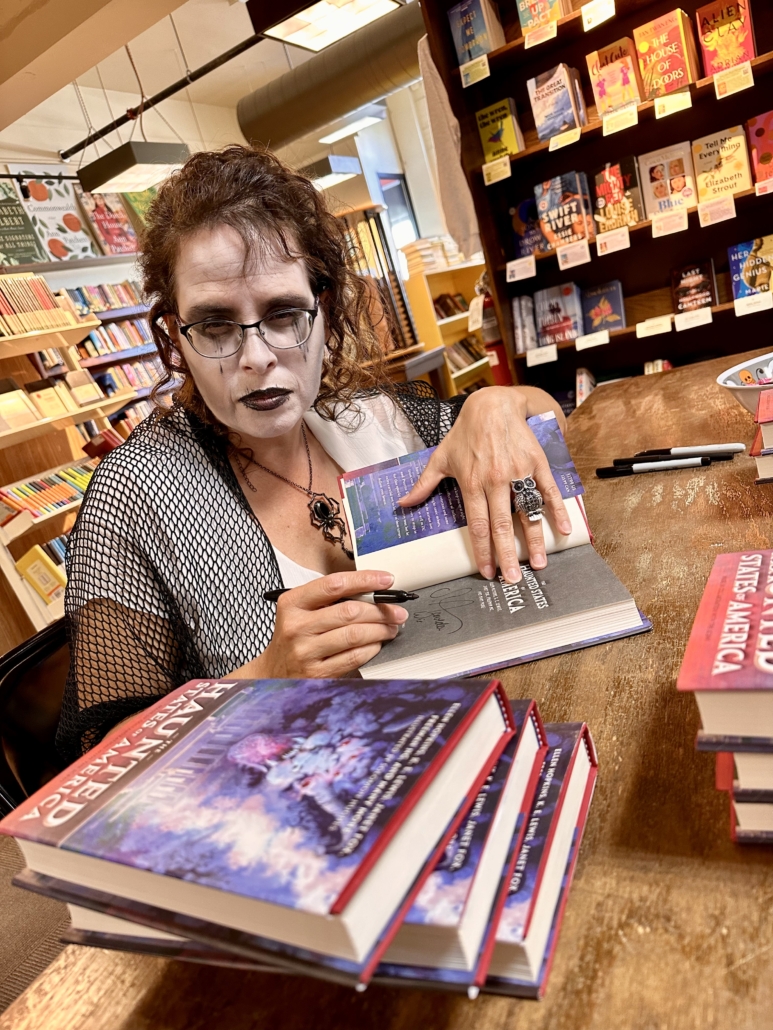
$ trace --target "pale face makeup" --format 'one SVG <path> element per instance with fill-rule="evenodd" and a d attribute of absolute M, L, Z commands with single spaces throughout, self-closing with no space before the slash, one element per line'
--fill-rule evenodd
<path fill-rule="evenodd" d="M 280 437 L 293 430 L 316 399 L 320 384 L 325 341 L 324 319 L 320 310 L 306 345 L 289 350 L 274 351 L 263 341 L 256 329 L 247 330 L 240 352 L 222 360 L 199 356 L 183 335 L 177 333 L 177 342 L 206 406 L 219 421 L 248 440 Z M 256 322 L 274 311 L 290 307 L 314 309 L 315 301 L 305 263 L 300 259 L 288 260 L 278 245 L 245 260 L 245 247 L 238 233 L 229 226 L 218 226 L 198 232 L 183 242 L 175 267 L 176 294 L 180 323 L 185 324 L 220 317 L 247 324 Z"/>

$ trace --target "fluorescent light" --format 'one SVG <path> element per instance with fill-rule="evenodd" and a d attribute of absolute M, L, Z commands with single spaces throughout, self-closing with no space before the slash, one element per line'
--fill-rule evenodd
<path fill-rule="evenodd" d="M 332 154 L 301 169 L 301 173 L 311 179 L 316 187 L 321 190 L 327 189 L 342 182 L 361 174 L 361 167 L 359 161 L 356 157 Z"/>
<path fill-rule="evenodd" d="M 356 133 L 362 129 L 378 123 L 383 119 L 372 116 L 365 116 L 321 138 L 319 142 L 323 144 L 331 144 Z"/>
<path fill-rule="evenodd" d="M 321 0 L 321 1 L 265 31 L 265 35 L 316 52 L 372 22 L 400 6 L 397 0 Z"/>
<path fill-rule="evenodd" d="M 139 192 L 157 184 L 182 165 L 191 154 L 186 144 L 172 143 L 155 143 L 138 141 L 123 144 L 77 171 L 83 190 L 109 192 Z"/>

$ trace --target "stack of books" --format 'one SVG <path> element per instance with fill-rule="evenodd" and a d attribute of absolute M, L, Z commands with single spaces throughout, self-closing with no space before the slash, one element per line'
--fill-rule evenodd
<path fill-rule="evenodd" d="M 81 315 L 85 316 L 91 313 L 102 312 L 129 307 L 138 307 L 143 306 L 141 288 L 138 283 L 131 281 L 125 281 L 121 283 L 83 286 L 60 291 L 60 294 L 67 297 Z"/>
<path fill-rule="evenodd" d="M 476 996 L 480 990 L 536 998 L 544 991 L 596 779 L 597 757 L 585 724 L 544 725 L 533 700 L 510 701 L 498 680 L 380 680 L 370 683 L 342 680 L 193 681 L 174 691 L 113 733 L 0 822 L 0 832 L 16 838 L 27 863 L 16 884 L 68 903 L 73 924 L 65 939 L 80 944 L 152 953 L 285 974 L 302 973 L 365 988 L 370 981 L 401 986 L 435 986 Z"/>
<path fill-rule="evenodd" d="M 150 358 L 112 366 L 94 377 L 107 396 L 111 396 L 115 393 L 122 393 L 128 390 L 150 389 L 157 382 L 160 375 L 160 370 L 154 360 Z"/>
<path fill-rule="evenodd" d="M 717 555 L 697 613 L 677 682 L 678 690 L 694 692 L 703 725 L 697 740 L 697 749 L 717 752 L 717 786 L 730 792 L 730 835 L 737 842 L 773 843 L 773 620 L 771 616 L 771 595 L 773 591 L 773 550 L 752 550 Z"/>
<path fill-rule="evenodd" d="M 755 481 L 758 485 L 773 483 L 773 389 L 763 389 L 760 393 L 755 418 L 757 426 L 750 453 L 755 459 L 758 475 Z"/>
<path fill-rule="evenodd" d="M 6 508 L 12 511 L 13 515 L 0 516 L 0 525 L 4 525 L 20 512 L 29 512 L 34 519 L 54 514 L 59 510 L 80 500 L 85 492 L 96 465 L 94 460 L 78 462 L 55 470 L 42 476 L 6 486 L 0 488 L 0 498 Z"/>
<path fill-rule="evenodd" d="M 450 236 L 421 238 L 400 248 L 406 258 L 409 276 L 425 274 L 444 269 L 449 266 L 458 264 L 463 261 L 463 256 Z"/>
<path fill-rule="evenodd" d="M 30 273 L 13 273 L 0 276 L 0 337 L 65 328 L 78 324 L 79 318 L 67 309 L 63 309 L 43 278 Z"/>
<path fill-rule="evenodd" d="M 153 344 L 153 339 L 147 322 L 141 319 L 127 320 L 115 322 L 109 322 L 92 331 L 86 339 L 77 345 L 78 355 L 83 359 L 98 357 L 142 346 Z"/>
<path fill-rule="evenodd" d="M 446 357 L 451 368 L 454 372 L 463 370 L 471 365 L 488 357 L 485 347 L 475 335 L 469 335 L 460 340 L 446 346 Z"/>

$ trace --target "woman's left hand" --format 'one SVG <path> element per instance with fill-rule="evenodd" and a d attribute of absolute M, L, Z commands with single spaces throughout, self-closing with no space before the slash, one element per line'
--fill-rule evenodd
<path fill-rule="evenodd" d="M 416 485 L 399 501 L 404 508 L 422 503 L 445 477 L 452 477 L 458 481 L 464 501 L 467 522 L 476 562 L 482 576 L 493 578 L 498 564 L 505 579 L 513 584 L 521 579 L 512 522 L 511 481 L 531 476 L 535 480 L 552 523 L 562 534 L 569 535 L 572 526 L 545 454 L 526 421 L 527 402 L 517 388 L 491 386 L 474 393 L 466 400 L 454 425 L 437 448 Z M 521 514 L 531 567 L 541 570 L 547 563 L 541 521 L 531 522 Z"/>

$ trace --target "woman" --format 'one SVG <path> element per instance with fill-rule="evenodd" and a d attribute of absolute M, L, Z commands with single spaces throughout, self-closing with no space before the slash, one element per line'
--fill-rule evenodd
<path fill-rule="evenodd" d="M 401 503 L 418 504 L 448 474 L 460 482 L 480 571 L 492 578 L 497 561 L 508 581 L 520 579 L 512 532 L 510 480 L 533 474 L 552 520 L 565 533 L 571 526 L 543 454 L 524 418 L 555 406 L 551 398 L 532 388 L 487 388 L 460 404 L 440 403 L 423 383 L 397 393 L 369 367 L 381 351 L 368 315 L 373 295 L 349 265 L 346 236 L 314 187 L 268 152 L 234 146 L 218 153 L 198 153 L 162 186 L 149 213 L 140 261 L 154 335 L 167 375 L 183 379 L 172 411 L 157 411 L 99 465 L 87 492 L 69 545 L 67 602 L 72 658 L 58 740 L 68 758 L 91 746 L 111 727 L 193 677 L 325 677 L 351 675 L 397 633 L 408 614 L 399 606 L 335 600 L 393 585 L 389 574 L 355 571 L 343 522 L 335 516 L 338 474 L 440 443 L 420 482 Z M 542 568 L 546 562 L 539 521 L 524 523 L 532 566 Z M 284 586 L 293 588 L 274 605 L 262 599 L 264 592 Z"/>

